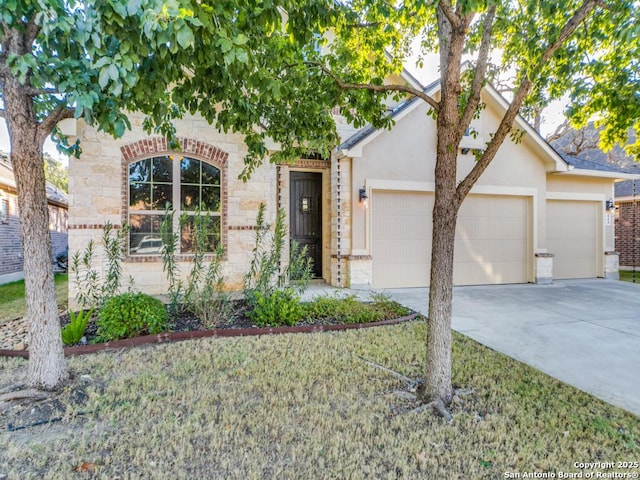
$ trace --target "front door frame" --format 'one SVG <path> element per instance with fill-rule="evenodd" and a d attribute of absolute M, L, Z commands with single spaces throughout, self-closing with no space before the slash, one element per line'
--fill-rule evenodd
<path fill-rule="evenodd" d="M 331 255 L 330 244 L 331 240 L 330 223 L 330 215 L 331 211 L 330 194 L 331 190 L 330 183 L 330 161 L 320 160 L 300 159 L 293 165 L 279 165 L 279 176 L 278 180 L 279 190 L 278 200 L 279 208 L 283 208 L 286 212 L 287 224 L 289 224 L 290 214 L 290 182 L 290 172 L 301 172 L 320 173 L 322 177 L 321 199 L 322 203 L 322 242 L 321 246 L 322 264 L 322 279 L 328 282 L 331 276 Z M 290 237 L 285 245 L 286 253 L 284 257 L 288 261 Z"/>

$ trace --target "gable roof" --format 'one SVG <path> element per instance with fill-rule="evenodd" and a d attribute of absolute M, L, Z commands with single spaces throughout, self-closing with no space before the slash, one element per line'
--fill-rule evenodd
<path fill-rule="evenodd" d="M 541 136 L 520 114 L 516 118 L 515 125 L 531 136 L 536 144 L 545 152 L 548 160 L 552 162 L 555 171 L 568 171 L 572 168 Z M 338 148 L 345 156 L 360 156 L 361 148 L 373 139 L 383 131 L 382 129 L 377 129 L 371 126 L 367 126 L 353 135 L 340 145 Z M 397 121 L 423 104 L 418 97 L 414 97 L 397 106 L 390 114 L 391 118 Z M 506 111 L 508 107 L 509 103 L 491 84 L 487 84 L 484 88 L 484 90 L 494 102 Z M 433 95 L 439 91 L 441 83 L 439 78 L 423 89 L 423 92 L 428 95 Z"/>
<path fill-rule="evenodd" d="M 540 133 L 518 113 L 514 125 L 525 132 L 544 153 L 556 173 L 621 179 L 638 178 L 614 167 L 603 167 L 595 163 L 575 157 L 568 158 L 557 151 L 542 137 Z M 343 156 L 361 157 L 363 147 L 379 135 L 385 131 L 369 125 L 358 131 L 342 143 L 338 148 Z M 396 122 L 423 104 L 418 97 L 413 97 L 394 108 L 389 115 Z M 510 103 L 491 84 L 487 84 L 484 88 L 490 99 L 505 111 L 506 111 Z M 438 92 L 440 88 L 440 78 L 423 88 L 424 93 L 432 95 Z"/>
<path fill-rule="evenodd" d="M 361 148 L 367 143 L 385 130 L 368 125 L 358 131 L 337 147 L 339 151 L 347 151 L 352 149 L 357 146 Z M 422 104 L 418 97 L 413 97 L 399 104 L 390 111 L 389 116 L 396 121 L 400 119 Z M 438 91 L 440 82 L 439 79 L 423 88 L 423 92 L 430 95 Z"/>

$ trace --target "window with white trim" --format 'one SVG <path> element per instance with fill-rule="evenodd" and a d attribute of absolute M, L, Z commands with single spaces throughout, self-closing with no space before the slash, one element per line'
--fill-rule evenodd
<path fill-rule="evenodd" d="M 174 212 L 173 227 L 174 233 L 179 236 L 178 253 L 193 253 L 194 216 L 198 213 L 205 218 L 209 226 L 210 235 L 207 242 L 207 251 L 214 251 L 220 238 L 221 220 L 221 170 L 208 162 L 176 153 L 138 160 L 129 164 L 128 173 L 128 194 L 129 251 L 130 255 L 159 255 L 162 244 L 161 232 L 160 228 L 167 208 Z"/>

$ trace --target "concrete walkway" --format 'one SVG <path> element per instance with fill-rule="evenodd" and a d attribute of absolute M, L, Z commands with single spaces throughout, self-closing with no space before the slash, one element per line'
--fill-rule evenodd
<path fill-rule="evenodd" d="M 454 291 L 453 314 L 453 329 L 485 345 L 534 367 L 560 380 L 640 416 L 640 284 L 600 279 L 557 281 L 550 285 L 519 285 L 456 287 Z M 426 314 L 428 302 L 428 288 L 418 289 L 393 289 L 385 292 L 400 303 Z"/>

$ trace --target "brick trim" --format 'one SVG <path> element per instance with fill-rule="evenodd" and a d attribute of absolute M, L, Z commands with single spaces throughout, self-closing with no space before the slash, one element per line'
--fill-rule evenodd
<path fill-rule="evenodd" d="M 258 230 L 257 229 L 257 228 L 254 224 L 253 226 L 249 225 L 245 226 L 240 225 L 234 226 L 236 225 L 231 225 L 227 227 L 228 230 L 235 231 Z"/>
<path fill-rule="evenodd" d="M 105 225 L 106 224 L 78 224 L 76 225 L 68 225 L 68 230 L 99 230 L 104 229 Z M 112 225 L 113 229 L 120 229 L 122 225 Z"/>
<path fill-rule="evenodd" d="M 298 159 L 293 163 L 281 163 L 277 165 L 281 166 L 285 166 L 291 168 L 303 168 L 326 169 L 330 169 L 330 161 L 328 160 L 303 159 Z"/>
<path fill-rule="evenodd" d="M 220 217 L 221 239 L 225 260 L 228 243 L 228 229 L 227 225 L 228 211 L 228 196 L 227 167 L 229 154 L 216 146 L 195 139 L 184 137 L 178 137 L 177 140 L 181 148 L 181 151 L 169 150 L 168 141 L 165 137 L 153 137 L 143 139 L 123 145 L 121 149 L 122 156 L 121 163 L 121 222 L 126 225 L 128 217 L 128 168 L 130 163 L 154 156 L 174 154 L 182 154 L 208 163 L 220 169 L 221 175 L 221 206 Z M 125 261 L 130 262 L 158 261 L 156 256 L 134 256 L 126 255 Z M 183 258 L 191 258 L 193 255 L 183 254 L 177 256 L 179 261 Z M 150 260 L 141 260 L 146 258 Z"/>
<path fill-rule="evenodd" d="M 152 154 L 164 154 L 176 152 L 168 148 L 168 142 L 166 138 L 162 137 L 153 137 L 136 141 L 122 146 L 121 150 L 124 160 L 130 163 L 135 160 L 138 160 L 149 156 Z M 178 137 L 177 140 L 181 147 L 180 153 L 196 155 L 199 159 L 207 161 L 216 165 L 226 166 L 228 158 L 228 153 L 214 146 L 201 141 L 185 137 Z"/>
<path fill-rule="evenodd" d="M 341 255 L 339 256 L 335 254 L 330 256 L 332 257 L 331 258 L 337 259 L 338 258 L 350 260 L 372 260 L 373 257 L 370 255 Z"/>

